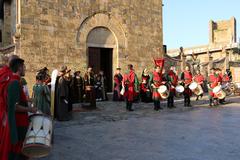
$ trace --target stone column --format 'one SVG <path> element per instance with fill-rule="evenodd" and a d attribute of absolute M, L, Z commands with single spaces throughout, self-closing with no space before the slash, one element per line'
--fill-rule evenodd
<path fill-rule="evenodd" d="M 179 52 L 181 59 L 181 71 L 183 71 L 186 65 L 186 56 L 185 56 L 183 51 L 183 47 L 180 47 L 180 54 Z"/>
<path fill-rule="evenodd" d="M 210 70 L 213 66 L 213 58 L 210 52 L 208 51 L 207 50 L 208 58 L 208 63 L 209 61 L 208 66 L 208 71 L 207 71 L 209 75 L 210 71 Z"/>
<path fill-rule="evenodd" d="M 230 64 L 229 63 L 230 59 L 230 55 L 234 52 L 232 51 L 225 51 L 225 58 L 226 56 L 225 63 L 225 69 L 230 69 Z"/>
<path fill-rule="evenodd" d="M 21 50 L 20 45 L 21 47 L 20 43 L 21 45 L 20 41 L 21 43 L 20 39 L 21 35 L 20 30 L 21 26 L 20 28 L 20 24 L 17 24 L 16 27 L 16 32 L 13 38 L 14 39 L 15 49 L 14 54 L 20 56 L 21 58 L 21 52 L 20 52 Z"/>

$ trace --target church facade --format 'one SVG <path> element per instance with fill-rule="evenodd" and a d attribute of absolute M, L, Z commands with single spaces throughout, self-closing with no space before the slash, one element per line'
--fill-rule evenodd
<path fill-rule="evenodd" d="M 162 0 L 141 1 L 137 0 L 126 1 L 122 0 L 62 0 L 58 1 L 54 0 L 1 0 L 1 7 L 1 22 L 2 42 L 1 40 L 2 55 L 4 50 L 14 46 L 14 53 L 25 59 L 27 67 L 27 80 L 32 84 L 34 81 L 36 71 L 41 68 L 46 66 L 51 70 L 59 67 L 64 64 L 73 70 L 79 70 L 84 72 L 89 65 L 93 66 L 95 73 L 103 69 L 106 73 L 109 80 L 111 82 L 115 68 L 120 67 L 124 70 L 129 63 L 133 64 L 136 71 L 139 75 L 145 67 L 153 67 L 153 58 L 162 56 L 163 41 L 162 20 Z"/>

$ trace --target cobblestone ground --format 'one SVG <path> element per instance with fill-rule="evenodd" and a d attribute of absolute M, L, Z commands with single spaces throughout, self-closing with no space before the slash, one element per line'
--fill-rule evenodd
<path fill-rule="evenodd" d="M 181 100 L 176 103 L 177 109 L 165 109 L 159 112 L 153 111 L 153 104 L 135 103 L 135 112 L 125 112 L 125 102 L 99 102 L 97 105 L 99 109 L 91 112 L 75 112 L 73 115 L 73 120 L 68 122 L 55 122 L 55 131 L 54 145 L 51 154 L 46 158 L 40 160 L 239 160 L 240 154 L 239 150 L 240 146 L 240 129 L 239 125 L 240 121 L 240 102 L 239 97 L 234 97 L 228 98 L 229 103 L 216 108 L 211 108 L 207 107 L 206 96 L 203 100 L 193 103 L 195 107 L 189 108 L 184 108 Z"/>

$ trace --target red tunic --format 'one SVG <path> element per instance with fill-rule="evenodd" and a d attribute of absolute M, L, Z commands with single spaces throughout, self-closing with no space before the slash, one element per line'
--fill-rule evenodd
<path fill-rule="evenodd" d="M 149 90 L 148 85 L 149 80 L 149 76 L 146 76 L 142 75 L 142 82 L 140 86 L 141 91 L 143 92 L 147 92 Z"/>
<path fill-rule="evenodd" d="M 202 85 L 204 80 L 204 76 L 200 74 L 194 76 L 194 81 L 198 83 L 200 85 Z"/>
<path fill-rule="evenodd" d="M 175 92 L 175 87 L 177 86 L 178 82 L 178 77 L 171 69 L 168 73 L 168 80 L 171 86 L 170 87 L 170 92 Z"/>
<path fill-rule="evenodd" d="M 209 96 L 212 97 L 217 98 L 215 94 L 213 92 L 213 88 L 217 86 L 219 85 L 217 84 L 221 81 L 220 80 L 219 76 L 212 74 L 209 76 L 208 84 L 209 82 L 209 88 L 210 86 L 209 91 Z"/>
<path fill-rule="evenodd" d="M 16 123 L 16 127 L 19 128 L 28 128 L 29 124 L 29 122 L 28 113 L 26 112 L 15 112 Z M 22 85 L 20 81 L 20 77 L 17 75 L 13 75 L 12 79 L 14 80 L 18 80 L 20 83 L 21 88 L 20 99 L 20 103 L 26 104 L 27 106 L 27 98 L 23 90 L 23 89 Z M 15 153 L 21 153 L 23 145 L 23 143 L 24 139 L 19 139 L 19 141 L 15 144 L 11 146 L 11 151 Z M 17 133 L 20 134 L 24 134 L 22 133 Z"/>
<path fill-rule="evenodd" d="M 129 101 L 133 101 L 135 96 L 137 93 L 135 89 L 135 86 L 136 76 L 133 70 L 130 70 L 128 74 L 127 72 L 123 77 L 123 83 L 125 88 L 125 92 L 124 95 L 128 100 Z"/>
<path fill-rule="evenodd" d="M 192 80 L 193 77 L 191 72 L 189 71 L 185 71 L 183 72 L 184 80 L 185 88 L 184 93 L 190 96 L 192 95 L 192 91 L 188 88 L 190 87 L 186 87 L 190 84 L 191 84 Z"/>
<path fill-rule="evenodd" d="M 162 74 L 155 71 L 153 73 L 153 85 L 152 83 L 153 91 L 152 96 L 153 100 L 160 100 L 161 98 L 160 93 L 159 95 L 158 89 L 162 83 Z"/>
<path fill-rule="evenodd" d="M 225 83 L 229 82 L 230 80 L 229 76 L 226 74 L 222 77 L 222 82 Z"/>

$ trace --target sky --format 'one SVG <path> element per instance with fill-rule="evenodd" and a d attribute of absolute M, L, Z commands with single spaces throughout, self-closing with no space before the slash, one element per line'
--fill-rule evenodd
<path fill-rule="evenodd" d="M 163 0 L 163 5 L 164 3 L 163 10 L 163 40 L 165 45 L 167 45 L 167 49 L 175 49 L 181 46 L 185 47 L 191 47 L 199 45 L 204 45 L 208 44 L 209 37 L 208 39 L 209 32 L 208 28 L 209 20 L 217 21 L 220 20 L 227 20 L 234 16 L 237 22 L 237 37 L 240 37 L 239 30 L 240 32 L 240 0 Z"/>

